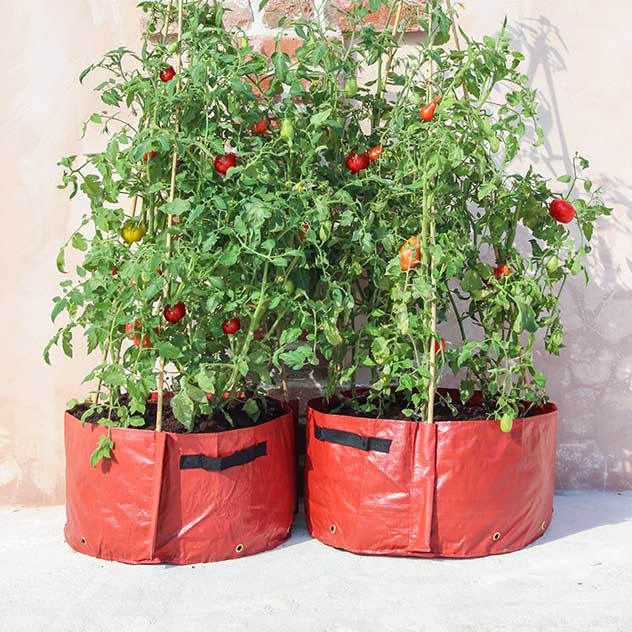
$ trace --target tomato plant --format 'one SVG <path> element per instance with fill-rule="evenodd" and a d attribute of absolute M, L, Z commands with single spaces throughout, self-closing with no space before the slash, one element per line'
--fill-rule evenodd
<path fill-rule="evenodd" d="M 304 128 L 321 153 L 320 165 L 300 169 L 312 204 L 304 219 L 312 229 L 301 234 L 313 262 L 308 286 L 315 316 L 314 343 L 326 358 L 329 376 L 325 395 L 342 399 L 358 410 L 381 414 L 396 400 L 406 416 L 421 421 L 433 420 L 433 403 L 451 404 L 436 389 L 449 372 L 457 376 L 464 399 L 480 390 L 487 415 L 501 420 L 506 431 L 517 414 L 546 400 L 545 377 L 534 361 L 538 335 L 549 353 L 559 353 L 564 334 L 558 299 L 568 277 L 582 273 L 596 219 L 611 212 L 585 173 L 589 162 L 577 154 L 571 172 L 554 182 L 532 169 L 519 169 L 517 158 L 542 146 L 544 136 L 537 117 L 537 93 L 529 87 L 522 53 L 512 50 L 505 25 L 495 35 L 477 39 L 461 33 L 451 3 L 431 0 L 423 17 L 399 14 L 396 2 L 352 3 L 342 14 L 353 36 L 341 44 L 314 20 L 299 19 L 294 30 L 303 42 L 282 83 L 305 103 L 305 115 L 293 119 L 297 130 L 294 146 L 301 146 Z M 368 10 L 385 10 L 393 27 L 379 33 L 365 20 Z M 399 48 L 412 19 L 429 35 L 413 47 Z M 445 347 L 440 332 L 449 325 L 461 335 Z M 374 170 L 366 168 L 382 154 L 377 147 L 389 147 Z M 371 65 L 371 78 L 363 86 L 354 79 L 367 76 Z M 357 385 L 369 386 L 364 395 L 355 395 Z M 363 176 L 350 179 L 344 171 Z M 366 155 L 361 147 L 375 147 Z"/>
<path fill-rule="evenodd" d="M 362 411 L 382 413 L 397 399 L 409 419 L 432 421 L 436 400 L 446 404 L 437 388 L 450 371 L 458 379 L 463 398 L 480 390 L 488 416 L 502 419 L 504 430 L 523 408 L 546 400 L 545 379 L 533 360 L 538 335 L 550 353 L 559 353 L 564 339 L 558 298 L 569 276 L 583 274 L 596 219 L 610 213 L 587 174 L 588 160 L 576 154 L 571 171 L 554 182 L 533 170 L 518 168 L 520 152 L 537 151 L 544 137 L 537 117 L 537 95 L 528 85 L 521 53 L 512 50 L 504 24 L 496 36 L 479 40 L 462 34 L 461 50 L 452 42 L 455 14 L 444 1 L 431 0 L 423 15 L 397 11 L 395 0 L 371 2 L 370 10 L 387 9 L 394 27 L 381 32 L 365 22 L 367 7 L 359 0 L 343 13 L 354 36 L 336 39 L 320 21 L 302 17 L 291 26 L 301 43 L 292 59 L 278 47 L 269 57 L 258 52 L 245 35 L 224 29 L 222 3 L 185 2 L 182 40 L 174 48 L 158 31 L 177 16 L 167 3 L 146 0 L 139 5 L 147 14 L 147 36 L 139 52 L 115 48 L 81 74 L 81 82 L 94 73 L 104 109 L 91 115 L 85 125 L 99 126 L 108 138 L 102 150 L 62 159 L 62 187 L 86 199 L 86 214 L 59 254 L 56 264 L 65 272 L 65 250 L 72 247 L 83 258 L 54 300 L 53 318 L 66 318 L 45 350 L 46 360 L 55 344 L 71 356 L 74 329 L 82 330 L 96 365 L 86 378 L 98 384 L 86 416 L 97 414 L 104 425 L 142 425 L 148 399 L 163 375 L 172 413 L 189 431 L 200 416 L 226 415 L 245 392 L 252 395 L 247 413 L 257 419 L 269 385 L 286 382 L 287 373 L 326 358 L 328 377 L 325 396 L 342 398 L 351 389 L 349 404 Z M 411 47 L 398 51 L 403 35 L 416 19 L 429 35 Z M 445 345 L 441 336 L 451 324 L 460 334 Z M 370 66 L 375 74 L 362 86 L 358 80 Z M 355 392 L 361 384 L 369 387 L 365 396 Z"/>
<path fill-rule="evenodd" d="M 106 143 L 83 157 L 71 156 L 62 159 L 62 187 L 85 200 L 85 215 L 57 256 L 58 269 L 67 274 L 53 308 L 53 320 L 65 319 L 44 351 L 46 362 L 55 346 L 72 357 L 74 330 L 80 330 L 95 364 L 85 379 L 95 385 L 83 418 L 96 418 L 105 426 L 143 426 L 151 394 L 164 382 L 165 397 L 158 407 L 192 431 L 197 419 L 220 415 L 232 424 L 231 411 L 240 405 L 255 423 L 268 404 L 264 394 L 288 372 L 317 362 L 314 344 L 300 338 L 314 320 L 314 306 L 304 301 L 310 289 L 308 250 L 314 252 L 314 244 L 297 236 L 312 205 L 312 189 L 297 167 L 299 159 L 308 169 L 320 162 L 320 155 L 308 137 L 317 128 L 306 126 L 300 147 L 287 141 L 297 137 L 292 122 L 299 119 L 301 107 L 289 93 L 279 97 L 278 88 L 287 77 L 290 58 L 279 51 L 269 57 L 258 52 L 243 34 L 225 30 L 222 3 L 184 2 L 183 38 L 174 47 L 158 29 L 177 20 L 177 4 L 146 0 L 139 5 L 146 13 L 147 34 L 139 52 L 117 47 L 81 73 L 82 83 L 94 76 L 103 109 L 91 115 L 86 124 L 103 130 Z M 66 251 L 77 250 L 79 265 L 67 271 Z"/>

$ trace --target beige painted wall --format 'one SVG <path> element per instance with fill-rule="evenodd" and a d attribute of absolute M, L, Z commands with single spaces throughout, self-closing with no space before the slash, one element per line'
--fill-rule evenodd
<path fill-rule="evenodd" d="M 100 106 L 89 89 L 78 86 L 77 74 L 103 52 L 122 43 L 132 47 L 140 32 L 134 0 L 72 0 L 65 2 L 0 0 L 0 6 L 9 25 L 0 44 L 4 69 L 0 101 L 4 175 L 2 182 L 2 303 L 4 314 L 1 341 L 4 361 L 0 383 L 0 503 L 37 504 L 63 501 L 62 413 L 65 401 L 86 391 L 79 384 L 89 365 L 84 357 L 72 362 L 59 353 L 53 353 L 54 367 L 49 369 L 41 360 L 41 350 L 53 331 L 48 315 L 59 278 L 53 264 L 58 249 L 82 214 L 82 201 L 68 202 L 65 192 L 55 189 L 60 171 L 55 165 L 60 156 L 95 148 L 98 138 L 79 139 L 81 121 Z M 463 19 L 464 30 L 477 34 L 496 32 L 506 12 L 517 46 L 528 53 L 535 87 L 541 88 L 547 142 L 537 165 L 544 173 L 561 174 L 576 148 L 592 159 L 595 179 L 609 191 L 607 199 L 616 208 L 613 219 L 602 221 L 590 263 L 594 284 L 586 291 L 579 282 L 572 284 L 563 304 L 568 324 L 568 347 L 559 359 L 540 358 L 540 366 L 550 374 L 550 393 L 560 406 L 560 438 L 558 483 L 561 487 L 632 488 L 632 162 L 632 118 L 628 112 L 632 91 L 632 50 L 625 31 L 632 22 L 632 4 L 627 0 L 607 0 L 597 11 L 590 0 L 468 0 Z"/>

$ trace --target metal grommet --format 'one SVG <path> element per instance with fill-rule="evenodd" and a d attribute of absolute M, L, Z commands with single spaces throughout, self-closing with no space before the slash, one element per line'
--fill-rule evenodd
<path fill-rule="evenodd" d="M 546 530 L 547 526 L 547 522 L 545 521 L 543 521 L 541 525 L 541 528 L 543 531 Z"/>
<path fill-rule="evenodd" d="M 243 544 L 238 544 L 235 549 L 236 553 L 240 553 L 242 552 L 244 548 Z"/>
<path fill-rule="evenodd" d="M 81 543 L 84 545 L 88 544 L 87 543 L 87 541 L 85 537 L 83 535 L 81 538 Z"/>
<path fill-rule="evenodd" d="M 331 525 L 330 527 L 330 531 L 333 535 L 336 531 L 336 527 L 335 525 Z"/>
<path fill-rule="evenodd" d="M 492 537 L 493 541 L 497 541 L 500 539 L 501 535 L 502 534 L 498 531 L 494 533 Z"/>

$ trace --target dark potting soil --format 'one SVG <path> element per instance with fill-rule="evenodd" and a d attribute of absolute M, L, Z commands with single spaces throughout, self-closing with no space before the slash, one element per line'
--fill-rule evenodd
<path fill-rule="evenodd" d="M 493 411 L 480 403 L 472 404 L 463 404 L 458 400 L 451 399 L 452 405 L 448 406 L 444 397 L 435 402 L 434 411 L 434 421 L 453 421 L 484 420 L 489 419 Z M 355 409 L 348 403 L 333 400 L 328 404 L 324 404 L 321 409 L 324 412 L 359 418 L 372 417 L 391 420 L 418 421 L 404 415 L 402 410 L 411 407 L 409 403 L 401 401 L 392 402 L 380 412 L 376 411 L 370 412 Z M 518 418 L 529 417 L 541 414 L 542 410 L 537 406 L 528 407 L 524 405 L 519 412 Z M 363 404 L 366 400 L 359 399 L 358 403 Z"/>
<path fill-rule="evenodd" d="M 266 399 L 266 406 L 255 423 L 243 410 L 244 400 L 234 400 L 229 404 L 227 411 L 232 420 L 233 426 L 221 411 L 211 417 L 198 417 L 195 421 L 192 433 L 213 433 L 257 426 L 277 418 L 286 413 L 277 401 L 272 399 Z M 165 397 L 163 405 L 162 431 L 180 434 L 188 433 L 187 429 L 175 417 L 171 409 L 170 400 Z M 144 430 L 155 430 L 156 426 L 157 406 L 156 402 L 148 402 L 144 416 L 145 425 L 137 429 Z M 68 412 L 79 419 L 91 406 L 87 404 L 80 404 Z M 96 423 L 107 416 L 107 407 L 104 405 L 105 413 L 93 413 L 86 421 Z M 113 414 L 112 418 L 115 422 L 118 418 Z"/>

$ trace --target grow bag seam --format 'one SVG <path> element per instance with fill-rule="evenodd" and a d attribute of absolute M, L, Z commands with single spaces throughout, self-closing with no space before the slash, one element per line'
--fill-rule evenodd
<path fill-rule="evenodd" d="M 221 471 L 249 463 L 256 459 L 267 455 L 267 441 L 263 441 L 236 452 L 224 457 L 212 457 L 201 454 L 189 455 L 182 455 L 180 458 L 180 469 L 203 469 L 207 471 Z"/>
<path fill-rule="evenodd" d="M 314 424 L 314 437 L 320 441 L 337 444 L 362 450 L 366 452 L 372 451 L 384 453 L 389 453 L 392 442 L 393 440 L 370 436 L 366 436 L 346 431 L 323 427 Z"/>
<path fill-rule="evenodd" d="M 164 473 L 164 462 L 166 442 L 167 438 L 165 433 L 154 432 L 154 478 L 152 484 L 150 536 L 150 548 L 148 558 L 150 561 L 154 558 L 157 546 L 157 536 L 159 529 L 159 509 L 162 492 Z"/>

